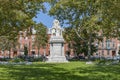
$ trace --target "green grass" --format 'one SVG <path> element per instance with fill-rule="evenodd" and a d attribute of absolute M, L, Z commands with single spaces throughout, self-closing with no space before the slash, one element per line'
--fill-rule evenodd
<path fill-rule="evenodd" d="M 96 65 L 92 64 L 85 64 L 85 62 L 76 62 L 62 63 L 56 64 L 58 63 L 45 63 L 37 62 L 39 63 L 34 63 L 31 65 L 0 65 L 0 80 L 120 80 L 120 64 L 118 65 L 101 66 Z"/>

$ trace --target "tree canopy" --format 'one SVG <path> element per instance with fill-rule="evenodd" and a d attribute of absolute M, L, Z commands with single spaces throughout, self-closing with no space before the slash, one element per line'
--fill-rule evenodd
<path fill-rule="evenodd" d="M 35 17 L 38 11 L 45 11 L 44 5 L 42 4 L 46 1 L 44 0 L 0 0 L 0 17 L 1 15 L 0 20 L 0 37 L 1 35 L 4 36 L 2 35 L 7 36 L 13 36 L 13 34 L 16 35 L 14 34 L 18 35 L 18 31 L 22 30 L 28 27 L 29 27 L 35 23 L 33 22 L 32 18 Z"/>
<path fill-rule="evenodd" d="M 35 39 L 35 43 L 34 43 L 38 49 L 38 57 L 39 55 L 39 51 L 41 47 L 44 48 L 46 47 L 46 44 L 48 40 L 47 30 L 46 26 L 45 26 L 41 23 L 38 24 L 37 23 L 35 27 L 34 27 L 36 31 L 36 32 L 35 36 L 36 34 Z"/>
<path fill-rule="evenodd" d="M 51 0 L 52 7 L 50 11 L 50 15 L 52 15 L 59 19 L 62 23 L 64 21 L 68 22 L 65 24 L 70 24 L 71 27 L 75 28 L 75 29 L 77 33 L 80 38 L 83 38 L 83 34 L 85 30 L 87 32 L 84 34 L 88 35 L 92 32 L 93 33 L 98 33 L 101 29 L 103 34 L 104 35 L 108 37 L 115 37 L 119 36 L 116 34 L 118 33 L 117 30 L 119 27 L 120 15 L 119 17 L 120 11 L 120 1 L 118 0 L 64 0 L 66 1 L 60 0 L 53 0 L 52 2 Z M 114 36 L 113 34 L 114 31 Z"/>
<path fill-rule="evenodd" d="M 93 40 L 101 40 L 102 36 L 109 38 L 118 37 L 120 36 L 119 32 L 120 33 L 119 29 L 120 27 L 120 15 L 119 17 L 120 11 L 120 1 L 118 0 L 64 0 L 66 1 L 60 0 L 51 0 L 50 3 L 52 7 L 51 8 L 49 12 L 50 15 L 54 16 L 62 22 L 62 23 L 69 24 L 72 29 L 71 29 L 73 33 L 71 34 L 72 35 L 68 34 L 69 37 L 67 38 L 71 39 L 72 38 L 78 45 L 80 40 L 84 41 L 82 42 L 86 42 L 86 44 L 88 47 L 89 55 L 91 52 L 91 43 L 95 41 Z M 75 35 L 77 35 L 76 38 L 75 37 L 74 39 Z M 73 35 L 72 37 L 70 36 Z"/>

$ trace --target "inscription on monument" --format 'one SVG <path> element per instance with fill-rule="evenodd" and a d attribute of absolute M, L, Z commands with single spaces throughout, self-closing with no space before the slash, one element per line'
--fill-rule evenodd
<path fill-rule="evenodd" d="M 61 54 L 61 44 L 54 44 L 53 49 L 54 47 L 54 55 L 56 55 L 61 56 L 60 52 Z"/>

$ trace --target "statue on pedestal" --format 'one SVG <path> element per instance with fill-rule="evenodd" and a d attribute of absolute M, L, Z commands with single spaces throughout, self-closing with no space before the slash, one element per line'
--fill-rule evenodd
<path fill-rule="evenodd" d="M 57 28 L 56 29 L 60 28 L 60 24 L 58 20 L 55 19 L 53 22 L 53 28 Z"/>
<path fill-rule="evenodd" d="M 55 19 L 53 22 L 52 33 L 53 36 L 61 36 L 62 33 L 61 32 L 62 29 L 61 29 L 59 21 Z"/>
<path fill-rule="evenodd" d="M 62 36 L 62 27 L 61 29 L 59 21 L 55 19 L 53 22 L 53 25 L 51 31 L 51 37 L 49 42 L 50 44 L 50 55 L 47 62 L 68 62 L 66 59 L 65 55 L 64 54 L 65 50 L 64 52 L 64 40 Z"/>

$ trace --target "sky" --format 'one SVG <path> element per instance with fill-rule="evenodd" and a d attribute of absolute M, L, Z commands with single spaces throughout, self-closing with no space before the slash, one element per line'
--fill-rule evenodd
<path fill-rule="evenodd" d="M 42 22 L 46 27 L 51 28 L 52 26 L 53 20 L 56 18 L 52 18 L 54 17 L 48 15 L 48 13 L 38 12 L 38 15 L 37 13 L 36 17 L 33 18 L 33 22 L 34 21 L 38 23 Z M 44 3 L 45 6 L 47 11 L 49 11 L 51 7 L 50 6 L 48 3 Z M 68 24 L 62 24 L 61 28 L 62 27 L 68 27 L 70 25 Z"/>
<path fill-rule="evenodd" d="M 52 25 L 54 18 L 48 15 L 47 13 L 40 12 L 36 15 L 36 19 L 34 16 L 33 21 L 34 21 L 38 23 L 42 22 L 43 24 L 49 28 L 53 27 L 52 26 Z M 45 3 L 45 6 L 48 11 L 50 9 L 50 5 Z"/>
<path fill-rule="evenodd" d="M 37 24 L 38 23 L 42 22 L 46 27 L 51 28 L 54 20 L 56 18 L 54 18 L 51 16 L 50 16 L 46 13 L 47 14 L 40 12 L 38 13 L 36 18 L 33 18 L 33 22 L 34 20 Z M 68 24 L 62 24 L 61 28 L 62 27 L 68 27 L 70 25 Z"/>

